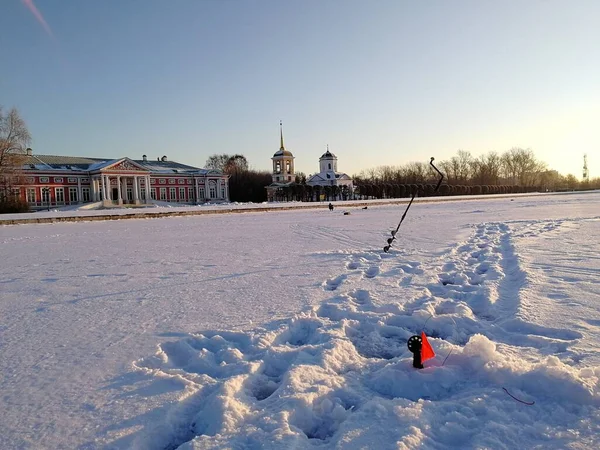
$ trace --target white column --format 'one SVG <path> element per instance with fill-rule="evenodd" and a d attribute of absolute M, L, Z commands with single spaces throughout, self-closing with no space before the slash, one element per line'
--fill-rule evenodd
<path fill-rule="evenodd" d="M 150 175 L 147 175 L 146 178 L 146 202 L 147 204 L 151 204 L 152 202 L 152 198 L 150 194 L 151 186 L 150 179 Z"/>
<path fill-rule="evenodd" d="M 110 178 L 108 175 L 104 175 L 105 189 L 105 199 L 108 200 L 112 200 L 112 196 L 110 182 Z"/>
<path fill-rule="evenodd" d="M 122 203 L 126 203 L 128 202 L 127 193 L 127 177 L 123 177 L 121 181 L 121 185 L 122 189 L 121 188 L 122 198 Z"/>
<path fill-rule="evenodd" d="M 139 181 L 138 176 L 134 176 L 133 179 L 133 188 L 134 202 L 136 205 L 140 203 L 139 193 L 139 189 L 138 185 Z"/>
<path fill-rule="evenodd" d="M 78 203 L 81 203 L 83 199 L 82 198 L 82 193 L 81 178 L 79 177 L 77 178 L 78 182 Z"/>
<path fill-rule="evenodd" d="M 118 191 L 117 196 L 118 204 L 122 204 L 122 195 L 121 182 L 121 178 L 122 177 L 118 176 L 116 178 L 117 183 L 117 187 Z"/>
<path fill-rule="evenodd" d="M 196 203 L 200 203 L 199 188 L 199 179 L 197 178 L 193 180 L 195 181 L 195 183 L 196 201 Z"/>
<path fill-rule="evenodd" d="M 102 187 L 101 185 L 102 191 L 102 196 L 104 201 L 108 200 L 107 191 L 108 193 L 107 185 L 106 187 L 107 180 L 105 175 L 101 175 L 101 181 Z"/>

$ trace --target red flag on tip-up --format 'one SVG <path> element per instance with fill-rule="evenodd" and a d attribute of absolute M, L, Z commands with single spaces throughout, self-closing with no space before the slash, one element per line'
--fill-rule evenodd
<path fill-rule="evenodd" d="M 421 362 L 423 362 L 427 360 L 435 357 L 435 354 L 424 332 L 422 332 L 421 336 L 422 340 L 421 347 Z"/>

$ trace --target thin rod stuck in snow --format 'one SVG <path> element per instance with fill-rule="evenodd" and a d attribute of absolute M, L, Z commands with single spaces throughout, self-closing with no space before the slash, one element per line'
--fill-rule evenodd
<path fill-rule="evenodd" d="M 387 253 L 390 249 L 392 244 L 396 238 L 397 233 L 418 191 L 418 188 L 414 190 L 414 191 L 405 211 L 404 212 L 396 229 L 391 233 L 392 237 L 388 238 L 387 245 L 382 249 Z M 435 194 L 438 190 L 443 180 L 444 176 L 437 168 L 433 163 L 435 157 L 431 157 L 430 164 L 433 168 L 439 175 L 440 177 L 436 186 L 433 192 Z"/>

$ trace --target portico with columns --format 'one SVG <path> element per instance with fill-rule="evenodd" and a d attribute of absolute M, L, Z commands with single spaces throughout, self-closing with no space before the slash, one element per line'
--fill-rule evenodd
<path fill-rule="evenodd" d="M 148 204 L 153 203 L 151 196 L 149 195 L 150 177 L 150 171 L 133 161 L 126 158 L 120 160 L 107 162 L 101 167 L 94 168 L 91 172 L 91 191 L 92 201 L 102 201 L 104 207 L 109 206 L 129 204 L 135 205 Z"/>

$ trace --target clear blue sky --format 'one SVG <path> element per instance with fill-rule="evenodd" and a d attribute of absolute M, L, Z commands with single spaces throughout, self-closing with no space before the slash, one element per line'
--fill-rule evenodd
<path fill-rule="evenodd" d="M 2 0 L 0 19 L 0 105 L 18 108 L 30 128 L 35 153 L 108 157 L 166 156 L 184 163 L 201 166 L 214 153 L 244 153 L 253 168 L 271 170 L 270 156 L 279 149 L 279 120 L 283 120 L 286 147 L 294 153 L 297 171 L 314 173 L 327 144 L 339 160 L 339 169 L 352 175 L 370 167 L 449 158 L 460 148 L 476 155 L 518 147 L 529 148 L 552 168 L 581 177 L 584 152 L 593 178 L 600 175 L 600 1 L 520 1 L 272 0 Z"/>

